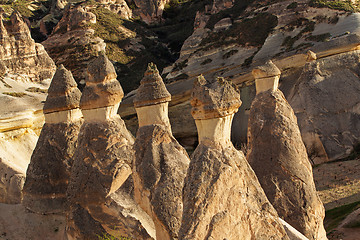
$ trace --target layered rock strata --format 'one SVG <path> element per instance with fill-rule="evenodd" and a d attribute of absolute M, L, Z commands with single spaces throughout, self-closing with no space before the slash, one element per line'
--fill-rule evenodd
<path fill-rule="evenodd" d="M 55 71 L 55 64 L 47 54 L 42 45 L 34 42 L 30 35 L 30 31 L 27 25 L 20 15 L 15 10 L 9 18 L 3 18 L 3 12 L 0 10 L 0 119 L 0 202 L 7 203 L 20 203 L 22 198 L 22 190 L 25 180 L 26 170 L 37 141 L 41 128 L 44 123 L 44 117 L 42 113 L 43 102 L 46 98 L 46 92 L 50 81 Z"/>
<path fill-rule="evenodd" d="M 81 93 L 70 71 L 66 70 L 62 65 L 57 70 L 54 76 L 48 91 L 48 96 L 44 106 L 45 122 L 27 170 L 23 192 L 24 196 L 23 203 L 25 207 L 33 212 L 44 214 L 65 212 L 66 208 L 66 195 L 72 164 L 72 158 L 76 148 L 78 135 L 83 121 L 81 112 L 79 108 Z"/>
<path fill-rule="evenodd" d="M 171 99 L 170 93 L 168 92 L 158 71 L 154 64 L 149 64 L 137 92 L 134 102 L 139 121 L 139 127 L 134 145 L 136 158 L 133 170 L 133 174 L 135 195 L 135 199 L 140 206 L 151 216 L 154 222 L 156 230 L 156 239 L 177 239 L 182 217 L 183 206 L 182 201 L 182 191 L 187 170 L 189 163 L 189 158 L 185 150 L 176 140 L 172 134 L 168 116 L 168 103 Z"/>
<path fill-rule="evenodd" d="M 289 239 L 279 220 L 276 212 L 267 199 L 255 174 L 247 162 L 243 153 L 235 149 L 230 140 L 231 123 L 234 114 L 241 104 L 240 95 L 232 84 L 220 78 L 210 83 L 201 76 L 195 82 L 192 94 L 192 113 L 197 125 L 199 136 L 199 144 L 192 156 L 183 192 L 184 209 L 182 223 L 179 235 L 180 239 Z"/>
<path fill-rule="evenodd" d="M 277 211 L 279 216 L 309 239 L 327 239 L 323 223 L 325 212 L 321 201 L 317 194 L 313 178 L 312 169 L 306 150 L 302 140 L 296 117 L 291 107 L 280 90 L 277 89 L 277 82 L 275 81 L 274 72 L 280 72 L 273 63 L 269 62 L 264 66 L 252 71 L 257 81 L 260 76 L 262 81 L 266 81 L 257 92 L 258 93 L 251 106 L 249 121 L 248 138 L 249 147 L 248 160 L 251 166 L 254 170 L 268 199 Z M 261 70 L 262 74 L 256 74 Z M 267 89 L 263 87 L 267 85 Z"/>
<path fill-rule="evenodd" d="M 87 71 L 88 75 L 85 87 L 79 104 L 85 120 L 79 135 L 79 146 L 74 155 L 74 162 L 67 194 L 72 207 L 68 216 L 68 237 L 72 239 L 81 238 L 88 239 L 85 231 L 94 231 L 90 227 L 96 225 L 99 232 L 93 234 L 101 235 L 105 232 L 126 237 L 138 239 L 150 239 L 149 233 L 152 228 L 151 219 L 141 218 L 134 209 L 125 205 L 116 199 L 124 199 L 123 194 L 119 193 L 119 189 L 128 178 L 131 173 L 131 168 L 134 158 L 134 153 L 132 147 L 134 140 L 117 112 L 123 93 L 120 83 L 116 79 L 115 68 L 103 53 L 89 64 Z M 141 223 L 134 229 L 128 226 L 129 222 L 135 219 Z M 86 216 L 86 222 L 76 220 L 82 216 Z M 130 197 L 126 202 L 134 202 Z M 128 212 L 135 212 L 135 217 Z M 120 211 L 119 207 L 128 211 Z"/>
<path fill-rule="evenodd" d="M 26 80 L 36 82 L 40 82 L 45 79 L 51 78 L 55 70 L 55 66 L 53 62 L 46 52 L 44 48 L 41 44 L 35 42 L 31 37 L 29 28 L 17 11 L 14 11 L 10 17 L 10 21 L 5 21 L 0 13 L 0 77 L 7 73 L 8 74 L 19 74 L 26 76 Z"/>

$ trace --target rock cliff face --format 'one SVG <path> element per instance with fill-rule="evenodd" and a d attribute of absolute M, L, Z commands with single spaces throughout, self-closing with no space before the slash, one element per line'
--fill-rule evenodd
<path fill-rule="evenodd" d="M 323 159 L 333 160 L 345 156 L 350 153 L 354 145 L 359 142 L 360 130 L 360 97 L 358 93 L 360 89 L 359 72 L 359 51 L 352 51 L 312 61 L 306 64 L 292 91 L 288 96 L 289 102 L 293 108 L 298 119 L 298 123 L 311 160 L 314 164 L 324 161 Z"/>
<path fill-rule="evenodd" d="M 10 17 L 10 20 L 3 20 L 3 13 L 0 13 L 0 100 L 0 174 L 0 202 L 11 203 L 20 203 L 22 195 L 21 191 L 25 180 L 25 174 L 32 152 L 35 147 L 39 132 L 43 124 L 44 120 L 41 101 L 45 101 L 47 88 L 55 69 L 55 65 L 44 49 L 42 45 L 35 43 L 31 37 L 29 28 L 18 13 L 14 12 Z"/>
<path fill-rule="evenodd" d="M 181 228 L 179 234 L 181 239 L 289 239 L 279 220 L 276 211 L 268 201 L 253 171 L 247 162 L 243 153 L 235 149 L 230 140 L 231 121 L 234 114 L 237 110 L 241 103 L 240 96 L 230 84 L 222 79 L 209 83 L 201 76 L 195 84 L 191 102 L 193 107 L 192 113 L 195 119 L 199 134 L 199 144 L 192 156 L 183 191 L 184 210 Z"/>
<path fill-rule="evenodd" d="M 182 217 L 183 206 L 182 201 L 182 191 L 189 162 L 189 158 L 185 150 L 176 140 L 172 135 L 169 121 L 167 113 L 168 105 L 171 97 L 164 84 L 155 65 L 150 64 L 142 80 L 134 102 L 137 112 L 139 120 L 139 128 L 136 138 L 134 147 L 135 151 L 135 160 L 133 172 L 135 199 L 138 203 L 152 218 L 154 222 L 156 230 L 156 239 L 177 239 Z"/>
<path fill-rule="evenodd" d="M 67 194 L 71 205 L 68 217 L 68 237 L 73 240 L 78 237 L 87 239 L 85 230 L 92 232 L 91 226 L 98 226 L 94 234 L 113 233 L 125 237 L 149 239 L 152 226 L 151 219 L 140 218 L 139 212 L 145 215 L 141 211 L 133 209 L 134 214 L 126 214 L 127 210 L 131 212 L 131 208 L 123 204 L 134 200 L 125 198 L 119 190 L 131 173 L 131 169 L 134 159 L 134 153 L 132 147 L 134 140 L 132 136 L 128 131 L 123 121 L 116 112 L 123 96 L 122 88 L 117 80 L 114 67 L 104 54 L 90 62 L 87 70 L 88 74 L 86 84 L 79 104 L 84 117 L 84 123 L 80 130 L 78 141 L 79 146 L 74 153 L 74 162 L 71 172 L 71 176 Z M 132 229 L 131 224 L 135 219 L 138 224 L 136 229 Z M 86 216 L 87 222 L 77 221 L 82 216 Z"/>
<path fill-rule="evenodd" d="M 133 1 L 137 8 L 139 8 L 134 11 L 134 14 L 140 16 L 140 17 L 144 22 L 149 24 L 150 23 L 156 22 L 160 20 L 165 6 L 171 0 L 144 0 L 146 1 L 140 0 L 135 0 Z"/>
<path fill-rule="evenodd" d="M 96 57 L 99 51 L 105 51 L 105 46 L 104 42 L 101 38 L 94 36 L 94 29 L 89 28 L 89 24 L 96 23 L 96 16 L 81 5 L 69 6 L 64 11 L 63 16 L 54 29 L 52 34 L 42 43 L 50 55 L 58 65 L 62 64 L 73 73 L 75 79 L 78 83 L 82 80 L 84 81 L 86 77 L 86 67 L 89 62 Z"/>
<path fill-rule="evenodd" d="M 24 196 L 23 203 L 25 207 L 33 212 L 42 214 L 57 213 L 65 213 L 66 209 L 66 195 L 73 159 L 73 155 L 77 146 L 77 140 L 82 122 L 82 115 L 79 109 L 80 99 L 81 93 L 76 84 L 70 72 L 62 66 L 57 69 L 48 91 L 48 96 L 44 106 L 45 122 L 27 170 L 25 183 L 23 191 Z"/>
<path fill-rule="evenodd" d="M 258 93 L 253 102 L 250 110 L 248 140 L 249 146 L 248 161 L 258 177 L 260 183 L 265 192 L 268 199 L 277 211 L 279 216 L 304 235 L 309 239 L 327 239 L 325 230 L 323 224 L 323 220 L 325 216 L 324 208 L 317 194 L 313 178 L 312 168 L 307 156 L 306 149 L 302 141 L 300 132 L 297 124 L 297 120 L 291 107 L 280 90 L 278 90 L 271 78 L 274 73 L 266 66 L 272 66 L 274 70 L 277 68 L 271 62 L 261 68 L 252 70 L 257 82 L 262 75 L 261 80 L 269 83 L 267 89 L 262 89 Z M 257 74 L 261 71 L 264 74 Z"/>

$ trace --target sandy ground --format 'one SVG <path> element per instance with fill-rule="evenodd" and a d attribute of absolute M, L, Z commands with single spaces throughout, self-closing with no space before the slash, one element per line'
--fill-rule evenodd
<path fill-rule="evenodd" d="M 3 204 L 0 203 L 0 239 L 13 240 L 60 240 L 64 239 L 65 217 L 60 215 L 40 215 L 32 213 L 25 209 L 22 205 L 18 204 L 17 205 Z"/>
<path fill-rule="evenodd" d="M 360 158 L 350 161 L 336 162 L 323 164 L 314 168 L 313 170 L 315 183 L 320 197 L 324 204 L 326 210 L 332 209 L 336 207 L 355 202 L 360 201 Z M 329 240 L 360 240 L 360 228 L 346 228 L 345 225 L 360 215 L 360 209 L 357 209 L 356 211 L 347 216 L 333 232 L 328 236 Z"/>

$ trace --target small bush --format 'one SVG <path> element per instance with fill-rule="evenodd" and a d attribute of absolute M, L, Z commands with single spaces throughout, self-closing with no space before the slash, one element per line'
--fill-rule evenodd
<path fill-rule="evenodd" d="M 238 52 L 238 50 L 234 49 L 236 50 L 232 49 L 234 50 L 231 50 L 223 55 L 222 58 L 225 59 L 229 58 L 230 57 Z"/>
<path fill-rule="evenodd" d="M 3 92 L 3 94 L 8 95 L 14 97 L 18 97 L 18 98 L 28 95 L 26 93 L 16 92 Z"/>
<path fill-rule="evenodd" d="M 28 87 L 25 91 L 36 93 L 47 93 L 47 89 L 43 89 L 35 87 L 30 87 L 29 89 Z"/>
<path fill-rule="evenodd" d="M 298 5 L 298 3 L 297 2 L 293 2 L 287 6 L 287 9 L 295 9 Z"/>
<path fill-rule="evenodd" d="M 205 65 L 212 62 L 212 59 L 208 59 L 210 58 L 206 59 L 201 63 L 199 64 L 204 65 Z"/>

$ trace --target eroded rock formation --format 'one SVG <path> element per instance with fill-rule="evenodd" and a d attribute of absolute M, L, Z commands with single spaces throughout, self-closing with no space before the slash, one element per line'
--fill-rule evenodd
<path fill-rule="evenodd" d="M 134 159 L 134 153 L 132 147 L 134 140 L 117 112 L 123 93 L 120 83 L 116 79 L 115 68 L 103 53 L 89 64 L 87 71 L 88 75 L 85 87 L 81 98 L 80 105 L 84 118 L 84 122 L 79 135 L 79 146 L 74 155 L 74 163 L 71 174 L 71 178 L 67 192 L 71 206 L 70 213 L 68 217 L 68 235 L 70 239 L 82 238 L 87 239 L 86 231 L 106 230 L 105 232 L 125 237 L 149 239 L 152 226 L 151 219 L 142 218 L 135 209 L 129 206 L 133 200 L 129 198 L 125 202 L 123 194 L 118 190 L 128 178 L 131 173 L 131 169 Z M 87 216 L 87 222 L 75 221 L 82 216 Z M 94 230 L 88 228 L 95 225 L 99 227 Z M 94 235 L 102 235 L 104 232 L 95 232 Z M 129 224 L 135 219 L 137 224 Z M 120 200 L 126 203 L 125 205 Z"/>
<path fill-rule="evenodd" d="M 134 11 L 134 14 L 140 16 L 141 20 L 148 24 L 160 20 L 165 6 L 171 0 L 133 0 L 137 8 L 139 8 Z"/>
<path fill-rule="evenodd" d="M 44 49 L 42 45 L 34 42 L 30 35 L 30 31 L 27 25 L 19 14 L 15 10 L 9 19 L 4 19 L 2 10 L 0 12 L 0 118 L 0 202 L 7 203 L 20 203 L 22 198 L 21 192 L 25 179 L 26 170 L 37 141 L 39 132 L 44 122 L 44 118 L 42 112 L 42 103 L 46 98 L 46 90 L 55 71 L 55 65 Z"/>
<path fill-rule="evenodd" d="M 266 65 L 253 70 L 254 77 L 256 78 L 256 83 L 260 80 L 262 84 L 258 85 L 257 94 L 251 106 L 250 112 L 248 136 L 249 150 L 247 157 L 250 164 L 254 170 L 268 199 L 277 211 L 280 217 L 303 234 L 309 239 L 327 239 L 325 230 L 323 224 L 323 220 L 325 215 L 324 208 L 321 201 L 316 192 L 312 171 L 312 167 L 308 159 L 305 147 L 303 143 L 295 114 L 291 107 L 280 90 L 277 89 L 277 80 L 280 74 L 280 70 L 270 61 Z"/>
<path fill-rule="evenodd" d="M 48 96 L 44 106 L 45 122 L 27 170 L 23 193 L 24 194 L 23 205 L 28 209 L 34 212 L 42 214 L 57 213 L 64 213 L 66 209 L 66 193 L 70 177 L 70 173 L 73 160 L 73 155 L 77 147 L 77 138 L 83 121 L 81 112 L 79 108 L 81 93 L 70 71 L 66 70 L 62 65 L 57 70 L 54 76 L 48 91 Z"/>
<path fill-rule="evenodd" d="M 232 84 L 221 78 L 208 83 L 201 75 L 194 84 L 191 103 L 193 107 L 192 113 L 197 125 L 199 136 L 199 144 L 192 156 L 183 191 L 184 210 L 181 228 L 179 233 L 180 239 L 289 239 L 279 220 L 276 212 L 267 199 L 255 174 L 247 162 L 243 153 L 235 149 L 230 141 L 231 123 L 234 114 L 241 104 L 240 95 Z"/>
<path fill-rule="evenodd" d="M 140 206 L 151 216 L 154 222 L 156 230 L 156 239 L 178 239 L 178 234 L 180 227 L 183 209 L 182 198 L 182 191 L 187 170 L 189 163 L 189 158 L 185 150 L 176 140 L 172 134 L 168 114 L 168 103 L 171 99 L 171 95 L 167 90 L 155 65 L 149 64 L 148 68 L 144 75 L 134 101 L 139 121 L 139 126 L 134 147 L 136 159 L 133 169 L 133 174 L 135 195 L 135 199 Z"/>

